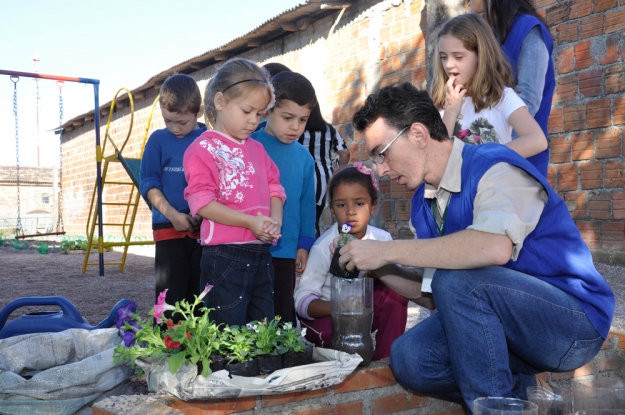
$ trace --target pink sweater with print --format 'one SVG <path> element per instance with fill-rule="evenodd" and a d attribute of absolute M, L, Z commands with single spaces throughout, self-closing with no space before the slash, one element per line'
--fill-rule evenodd
<path fill-rule="evenodd" d="M 210 129 L 201 135 L 185 151 L 183 162 L 184 172 L 188 185 L 183 194 L 189 205 L 191 215 L 196 215 L 198 211 L 214 200 L 232 209 L 254 216 L 259 212 L 266 216 L 270 216 L 270 201 L 272 197 L 278 197 L 285 201 L 286 195 L 280 181 L 279 171 L 260 143 L 251 138 L 239 142 L 224 134 Z M 261 242 L 248 228 L 231 226 L 205 219 L 202 222 L 200 230 L 202 245 L 211 245 Z"/>

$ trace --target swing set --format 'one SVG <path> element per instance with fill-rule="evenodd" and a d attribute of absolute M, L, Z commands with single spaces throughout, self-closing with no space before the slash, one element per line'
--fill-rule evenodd
<path fill-rule="evenodd" d="M 139 158 L 124 157 L 122 153 L 131 135 L 134 119 L 134 102 L 131 92 L 126 88 L 120 88 L 111 103 L 103 144 L 101 146 L 100 135 L 99 96 L 99 80 L 1 70 L 0 75 L 9 75 L 14 85 L 13 103 L 14 107 L 17 167 L 17 179 L 18 211 L 15 238 L 20 239 L 36 237 L 64 235 L 62 216 L 62 150 L 60 150 L 60 171 L 61 187 L 59 193 L 59 215 L 55 232 L 24 235 L 21 222 L 20 212 L 19 140 L 17 106 L 17 83 L 20 77 L 25 77 L 56 80 L 59 88 L 59 102 L 60 124 L 58 129 L 62 139 L 63 128 L 62 124 L 63 112 L 62 89 L 64 82 L 73 82 L 93 84 L 94 92 L 95 110 L 94 114 L 96 143 L 96 181 L 87 219 L 87 243 L 82 272 L 85 273 L 87 266 L 99 265 L 99 276 L 104 276 L 104 265 L 119 265 L 119 271 L 123 272 L 129 246 L 154 244 L 154 241 L 131 241 L 132 230 L 141 199 L 140 190 L 140 176 L 139 172 L 142 155 L 148 136 L 153 113 L 159 98 L 158 95 L 152 105 L 141 146 Z M 122 91 L 126 92 L 130 105 L 130 126 L 124 142 L 118 147 L 110 133 L 111 122 L 117 98 Z M 104 188 L 127 186 L 129 195 L 127 201 L 108 201 L 103 198 Z M 123 220 L 104 222 L 103 217 L 103 205 L 124 208 Z M 103 242 L 104 226 L 122 228 L 123 241 Z M 115 262 L 104 262 L 103 250 L 117 246 L 123 247 L 122 260 Z M 107 177 L 111 163 L 119 163 L 125 171 L 130 181 L 125 181 Z M 90 253 L 97 244 L 98 262 L 89 262 Z M 113 150 L 110 155 L 105 155 L 107 142 Z M 96 227 L 98 231 L 97 240 L 95 236 Z"/>
<path fill-rule="evenodd" d="M 94 102 L 95 114 L 98 114 L 99 108 L 99 80 L 94 79 L 62 76 L 4 70 L 0 69 L 0 75 L 8 75 L 14 84 L 13 105 L 13 110 L 15 121 L 16 155 L 17 161 L 16 173 L 17 195 L 17 222 L 15 232 L 16 239 L 22 239 L 32 237 L 55 236 L 64 234 L 62 218 L 62 181 L 59 193 L 59 216 L 57 222 L 56 232 L 41 233 L 28 235 L 24 234 L 21 218 L 20 205 L 20 182 L 19 159 L 19 138 L 17 104 L 17 85 L 21 77 L 54 80 L 56 81 L 59 88 L 60 101 L 60 123 L 62 124 L 63 111 L 62 102 L 62 88 L 65 82 L 72 82 L 88 84 L 92 84 L 94 88 Z M 98 157 L 96 169 L 96 183 L 98 198 L 101 198 L 102 191 L 101 184 L 101 162 Z M 98 116 L 95 116 L 96 153 L 99 153 L 100 145 L 100 121 Z M 103 250 L 99 250 L 100 277 L 104 275 L 104 267 Z M 99 240 L 102 240 L 102 227 L 100 223 L 99 232 Z M 62 136 L 62 125 L 59 126 L 61 138 Z M 60 175 L 62 175 L 62 164 L 60 167 Z M 101 216 L 101 205 L 99 213 Z"/>

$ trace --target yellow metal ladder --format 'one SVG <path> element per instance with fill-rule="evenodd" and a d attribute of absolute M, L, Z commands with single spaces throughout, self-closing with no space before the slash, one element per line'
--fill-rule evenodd
<path fill-rule="evenodd" d="M 104 265 L 118 265 L 120 272 L 123 272 L 129 246 L 154 244 L 154 241 L 131 241 L 134 224 L 141 200 L 141 195 L 139 190 L 140 182 L 140 164 L 154 110 L 159 97 L 157 96 L 152 106 L 147 123 L 140 152 L 139 158 L 125 158 L 122 153 L 131 135 L 134 118 L 134 102 L 131 92 L 126 88 L 120 88 L 111 103 L 103 145 L 96 155 L 98 161 L 103 162 L 101 178 L 102 184 L 102 200 L 97 200 L 97 183 L 95 183 L 90 206 L 86 229 L 87 237 L 87 245 L 81 273 L 85 273 L 88 266 L 98 266 L 100 262 L 88 262 L 92 249 L 97 248 L 98 253 L 102 253 L 108 248 L 123 247 L 122 257 L 120 261 L 104 262 Z M 130 105 L 130 121 L 127 135 L 121 147 L 117 146 L 110 134 L 111 122 L 116 101 L 121 91 L 126 91 Z M 103 237 L 95 237 L 95 233 L 99 223 L 98 210 L 99 202 L 104 207 L 117 207 L 122 211 L 110 216 L 121 218 L 116 221 L 108 221 L 104 218 L 102 224 L 104 230 L 103 234 L 114 228 L 121 229 L 122 241 L 105 242 Z M 128 198 L 124 200 L 107 201 L 106 191 L 112 189 L 114 186 L 116 190 L 127 190 Z M 115 179 L 115 173 L 110 175 L 114 177 L 109 179 L 109 167 L 114 166 L 114 162 L 120 164 L 127 175 L 121 179 Z M 108 142 L 113 150 L 110 155 L 104 156 Z M 103 217 L 107 215 L 103 211 Z"/>

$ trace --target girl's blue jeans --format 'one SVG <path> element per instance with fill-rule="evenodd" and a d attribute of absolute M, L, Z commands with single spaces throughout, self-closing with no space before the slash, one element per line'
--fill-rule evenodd
<path fill-rule="evenodd" d="M 274 317 L 274 303 L 273 299 L 274 285 L 274 270 L 268 244 L 223 244 L 225 245 L 204 246 L 201 261 L 201 272 L 200 285 L 202 289 L 207 283 L 214 286 L 204 299 L 204 303 L 206 307 L 214 310 L 210 312 L 210 318 L 218 324 L 223 323 L 230 325 L 243 325 L 250 321 L 261 320 L 266 317 L 271 321 Z"/>
<path fill-rule="evenodd" d="M 494 266 L 470 270 L 437 270 L 432 283 L 433 295 L 438 312 L 415 326 L 394 342 L 391 349 L 390 366 L 400 384 L 411 390 L 465 403 L 471 415 L 473 410 L 473 400 L 479 397 L 493 396 L 526 399 L 526 387 L 536 385 L 534 374 L 546 371 L 554 372 L 571 371 L 590 361 L 600 349 L 604 341 L 574 298 L 557 288 L 534 277 L 502 267 Z"/>

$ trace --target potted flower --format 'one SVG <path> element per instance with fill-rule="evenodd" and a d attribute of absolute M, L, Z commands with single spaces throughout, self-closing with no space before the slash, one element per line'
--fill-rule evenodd
<path fill-rule="evenodd" d="M 228 363 L 225 368 L 231 375 L 248 376 L 255 376 L 259 375 L 257 361 L 252 351 L 256 336 L 257 326 L 249 322 L 246 326 L 226 326 L 222 338 L 227 354 Z"/>
<path fill-rule="evenodd" d="M 134 369 L 136 359 L 167 359 L 171 374 L 177 372 L 183 363 L 187 365 L 190 363 L 201 367 L 201 374 L 206 377 L 211 373 L 209 356 L 220 349 L 219 327 L 209 320 L 210 309 L 201 308 L 202 316 L 196 316 L 195 310 L 212 287 L 208 283 L 203 291 L 191 305 L 185 300 L 179 301 L 173 306 L 165 302 L 167 289 L 159 295 L 157 303 L 151 311 L 151 317 L 145 321 L 135 313 L 131 313 L 129 306 L 121 308 L 118 313 L 116 324 L 124 341 L 114 349 L 114 363 L 124 363 L 128 360 Z M 161 329 L 163 313 L 168 310 L 183 316 L 176 325 L 170 320 L 166 320 L 166 330 Z"/>
<path fill-rule="evenodd" d="M 358 278 L 359 272 L 356 268 L 352 271 L 345 269 L 341 269 L 339 264 L 340 252 L 340 248 L 348 243 L 352 239 L 354 239 L 354 237 L 348 233 L 352 230 L 352 226 L 347 223 L 344 223 L 341 228 L 340 239 L 337 244 L 334 252 L 329 271 L 333 275 L 340 277 L 349 279 Z"/>
<path fill-rule="evenodd" d="M 277 350 L 282 356 L 282 366 L 285 368 L 307 364 L 310 360 L 307 345 L 303 338 L 306 332 L 306 328 L 301 329 L 301 330 L 293 326 L 291 322 L 288 322 L 283 324 L 279 331 L 277 332 L 278 338 Z"/>
<path fill-rule="evenodd" d="M 260 322 L 253 323 L 256 328 L 255 350 L 253 352 L 257 357 L 259 372 L 262 375 L 271 373 L 282 368 L 282 359 L 276 347 L 277 346 L 280 332 L 279 327 L 280 316 L 276 316 L 272 321 L 268 322 L 267 318 Z"/>

